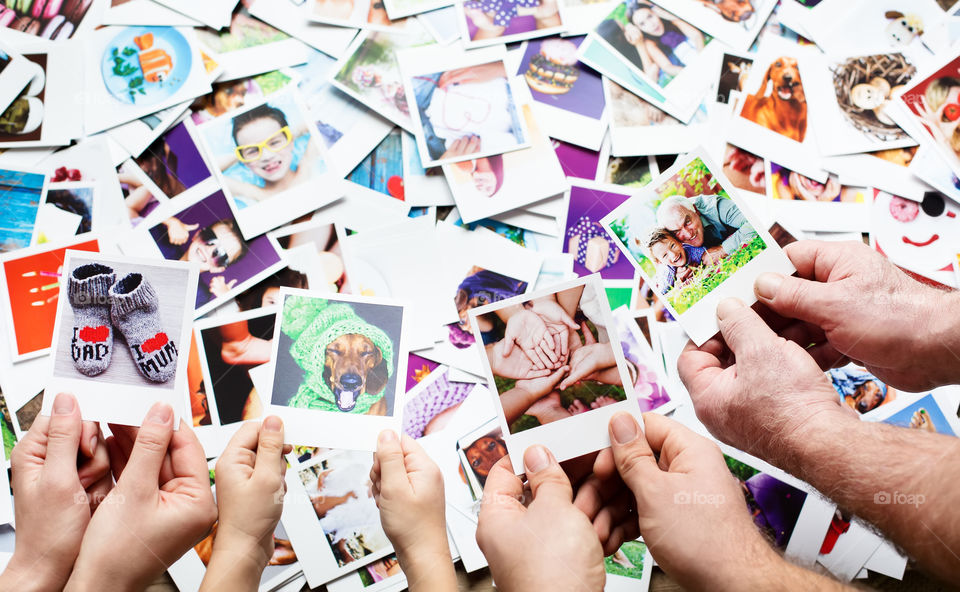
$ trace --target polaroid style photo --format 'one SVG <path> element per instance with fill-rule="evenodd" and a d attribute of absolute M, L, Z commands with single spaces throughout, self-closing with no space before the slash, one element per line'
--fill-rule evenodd
<path fill-rule="evenodd" d="M 802 231 L 833 232 L 870 232 L 871 188 L 842 185 L 836 175 L 829 175 L 825 184 L 790 170 L 772 161 L 768 161 L 766 177 L 774 215 L 778 219 L 790 220 L 793 225 Z"/>
<path fill-rule="evenodd" d="M 757 527 L 786 558 L 801 565 L 812 565 L 816 560 L 824 538 L 835 512 L 836 506 L 804 483 L 771 465 L 731 447 L 718 443 L 730 472 L 740 483 L 748 507 Z M 693 494 L 677 503 L 698 503 Z"/>
<path fill-rule="evenodd" d="M 603 78 L 603 88 L 609 113 L 609 134 L 611 146 L 611 153 L 615 156 L 643 156 L 657 154 L 676 154 L 688 151 L 699 145 L 707 130 L 708 126 L 706 105 L 702 105 L 695 112 L 689 123 L 685 125 L 659 108 L 625 89 L 609 78 Z"/>
<path fill-rule="evenodd" d="M 404 32 L 363 32 L 356 37 L 337 64 L 332 80 L 333 85 L 381 116 L 412 133 L 414 128 L 410 110 L 417 107 L 408 103 L 408 99 L 397 61 L 397 52 L 404 49 L 433 44 L 433 39 L 415 19 L 409 20 Z"/>
<path fill-rule="evenodd" d="M 619 0 L 562 0 L 562 6 L 564 17 L 564 21 L 567 26 L 564 36 L 572 36 L 585 35 L 591 31 L 598 23 L 604 19 L 617 4 Z"/>
<path fill-rule="evenodd" d="M 960 179 L 952 171 L 938 153 L 928 146 L 920 145 L 908 167 L 910 172 L 922 181 L 951 198 L 960 204 Z"/>
<path fill-rule="evenodd" d="M 641 589 L 648 589 L 653 569 L 653 558 L 642 539 L 637 540 L 624 542 L 614 554 L 604 558 L 604 566 L 607 577 L 604 587 L 604 592 L 629 592 Z"/>
<path fill-rule="evenodd" d="M 169 200 L 158 207 L 120 243 L 125 254 L 170 260 L 191 261 L 197 264 L 200 274 L 195 299 L 195 317 L 200 317 L 282 268 L 284 264 L 279 254 L 264 235 L 245 241 L 225 195 L 211 181 L 206 181 L 189 190 L 176 200 Z"/>
<path fill-rule="evenodd" d="M 716 103 L 732 104 L 741 96 L 744 89 L 744 84 L 754 61 L 750 54 L 744 54 L 725 52 L 722 57 L 719 76 L 717 80 Z"/>
<path fill-rule="evenodd" d="M 357 33 L 356 29 L 316 23 L 309 20 L 309 13 L 312 7 L 309 2 L 291 2 L 287 0 L 254 0 L 246 7 L 251 15 L 320 51 L 335 58 L 341 58 Z"/>
<path fill-rule="evenodd" d="M 659 7 L 644 1 L 623 0 L 588 36 L 602 44 L 631 72 L 653 85 L 668 99 L 688 102 L 693 96 L 699 102 L 707 92 L 714 69 L 722 53 L 719 43 L 712 43 L 713 39 L 692 25 Z"/>
<path fill-rule="evenodd" d="M 302 269 L 307 273 L 307 277 L 313 276 L 310 282 L 310 289 L 323 292 L 342 293 L 352 293 L 340 240 L 340 235 L 334 222 L 327 222 L 322 219 L 313 219 L 308 221 L 283 227 L 267 235 L 288 265 Z M 300 253 L 310 253 L 306 257 Z M 301 261 L 307 264 L 298 266 Z"/>
<path fill-rule="evenodd" d="M 512 89 L 504 59 L 506 50 L 502 46 L 468 52 L 451 52 L 448 48 L 438 47 L 419 48 L 399 52 L 397 57 L 410 110 L 422 163 L 425 168 L 504 153 L 529 147 L 530 135 L 519 108 L 520 102 Z"/>
<path fill-rule="evenodd" d="M 424 27 L 438 44 L 448 46 L 460 40 L 460 31 L 458 25 L 458 15 L 455 7 L 452 5 L 435 10 L 419 14 L 416 17 L 417 21 Z"/>
<path fill-rule="evenodd" d="M 319 456 L 317 460 L 294 470 L 288 470 L 286 475 L 287 493 L 284 501 L 281 521 L 290 538 L 309 585 L 314 588 L 358 569 L 392 553 L 393 549 L 381 526 L 379 512 L 371 491 L 369 475 L 373 460 L 371 452 L 348 450 L 333 450 Z"/>
<path fill-rule="evenodd" d="M 826 373 L 843 404 L 862 415 L 884 405 L 888 405 L 897 400 L 912 395 L 891 387 L 862 367 L 852 363 L 842 367 L 829 369 Z"/>
<path fill-rule="evenodd" d="M 810 107 L 806 97 L 809 84 L 804 84 L 800 64 L 812 59 L 815 54 L 809 47 L 802 47 L 777 37 L 767 37 L 762 43 L 746 81 L 744 95 L 736 107 L 729 128 L 728 142 L 754 153 L 776 161 L 821 182 L 826 180 L 826 172 L 822 170 L 818 149 L 811 120 Z"/>
<path fill-rule="evenodd" d="M 200 22 L 174 10 L 150 0 L 110 0 L 110 4 L 104 12 L 101 18 L 101 25 L 142 25 L 147 23 L 164 26 L 180 26 L 199 27 L 204 26 Z"/>
<path fill-rule="evenodd" d="M 916 176 L 909 167 L 919 149 L 919 145 L 906 148 L 902 148 L 848 155 L 825 157 L 821 164 L 830 174 L 835 174 L 843 185 L 870 187 L 919 202 L 921 202 L 925 193 L 932 187 Z M 948 169 L 943 165 L 946 171 L 952 176 Z"/>
<path fill-rule="evenodd" d="M 51 347 L 60 291 L 61 279 L 64 273 L 64 259 L 66 249 L 100 252 L 101 246 L 99 239 L 87 236 L 25 248 L 0 256 L 0 266 L 2 266 L 0 298 L 9 331 L 10 356 L 12 361 L 17 362 L 49 353 Z"/>
<path fill-rule="evenodd" d="M 466 480 L 474 501 L 479 502 L 483 495 L 483 491 L 488 474 L 493 467 L 507 452 L 499 420 L 494 418 L 458 439 L 456 448 L 460 463 L 460 469 Z"/>
<path fill-rule="evenodd" d="M 459 408 L 460 404 L 471 394 L 476 387 L 473 383 L 457 382 L 450 379 L 449 367 L 441 365 L 428 374 L 407 391 L 403 411 L 403 432 L 412 438 L 417 439 L 442 431 Z"/>
<path fill-rule="evenodd" d="M 116 168 L 117 176 L 121 189 L 120 195 L 130 228 L 134 228 L 155 209 L 163 202 L 167 201 L 166 197 L 157 189 L 153 185 L 151 181 L 132 159 L 127 159 Z"/>
<path fill-rule="evenodd" d="M 71 106 L 72 97 L 78 88 L 82 88 L 82 55 L 72 47 L 60 45 L 48 45 L 38 49 L 34 46 L 21 48 L 23 57 L 33 65 L 34 76 L 0 115 L 0 149 L 60 146 L 69 144 L 71 140 L 83 135 L 82 123 Z"/>
<path fill-rule="evenodd" d="M 169 129 L 150 144 L 140 155 L 133 159 L 148 181 L 148 187 L 152 193 L 163 199 L 172 199 L 182 194 L 187 190 L 212 177 L 212 172 L 203 157 L 196 139 L 196 130 L 192 122 L 184 121 Z"/>
<path fill-rule="evenodd" d="M 545 39 L 529 41 L 525 44 L 521 61 L 515 74 L 523 76 L 532 97 L 534 113 L 548 135 L 552 137 L 594 150 L 599 150 L 603 138 L 606 124 L 604 115 L 605 107 L 601 78 L 595 71 L 580 64 L 577 58 L 578 48 L 584 40 L 584 36 L 563 38 L 556 36 Z"/>
<path fill-rule="evenodd" d="M 197 274 L 196 267 L 189 263 L 135 259 L 128 257 L 69 250 L 65 253 L 60 290 L 66 296 L 58 301 L 49 376 L 42 413 L 50 414 L 54 393 L 69 392 L 76 394 L 85 419 L 129 425 L 140 425 L 147 411 L 157 400 L 169 403 L 174 409 L 174 425 L 184 413 L 182 393 L 186 387 L 186 366 Z"/>
<path fill-rule="evenodd" d="M 303 63 L 309 58 L 309 50 L 304 43 L 251 16 L 244 3 L 240 3 L 234 11 L 228 28 L 217 31 L 205 28 L 197 29 L 198 40 L 217 54 L 218 60 L 223 69 L 223 73 L 217 80 L 221 82 L 243 78 Z"/>
<path fill-rule="evenodd" d="M 263 418 L 261 399 L 248 373 L 252 367 L 271 362 L 277 307 L 271 306 L 238 313 L 228 313 L 196 321 L 194 325 L 194 337 L 201 369 L 210 422 L 194 429 L 208 456 L 218 456 L 236 431 L 244 421 Z"/>
<path fill-rule="evenodd" d="M 771 271 L 790 275 L 794 270 L 792 264 L 761 223 L 749 210 L 715 164 L 699 149 L 684 157 L 650 184 L 601 220 L 601 224 L 615 240 L 625 256 L 655 289 L 672 316 L 678 320 L 694 342 L 701 344 L 717 333 L 716 307 L 723 298 L 736 297 L 749 304 L 755 301 L 753 282 L 760 273 Z"/>
<path fill-rule="evenodd" d="M 471 222 L 522 208 L 564 192 L 568 187 L 563 171 L 549 138 L 535 116 L 535 109 L 529 101 L 518 104 L 518 113 L 524 122 L 530 141 L 530 148 L 506 153 L 493 155 L 442 165 L 443 173 L 462 219 L 466 222 Z M 522 83 L 515 79 L 511 84 L 516 96 L 523 92 Z M 537 175 L 531 175 L 529 171 L 537 171 Z"/>
<path fill-rule="evenodd" d="M 633 387 L 641 412 L 655 411 L 666 415 L 681 403 L 667 391 L 668 379 L 662 369 L 662 363 L 655 353 L 648 338 L 644 335 L 638 322 L 646 321 L 647 317 L 643 315 L 634 317 L 625 306 L 613 311 L 614 323 L 631 375 L 634 379 Z"/>
<path fill-rule="evenodd" d="M 37 228 L 36 223 L 39 207 L 44 203 L 47 191 L 48 179 L 42 172 L 22 169 L 0 168 L 0 207 L 4 211 L 5 225 L 0 230 L 0 254 L 8 253 L 26 248 L 36 243 Z"/>
<path fill-rule="evenodd" d="M 195 125 L 189 129 L 195 134 L 195 127 L 227 114 L 264 101 L 268 96 L 293 86 L 298 82 L 296 73 L 291 69 L 280 69 L 253 76 L 213 83 L 212 92 L 197 98 L 190 105 L 190 119 Z"/>
<path fill-rule="evenodd" d="M 560 462 L 610 445 L 606 424 L 614 413 L 621 411 L 632 413 L 642 422 L 630 372 L 621 348 L 610 339 L 616 336 L 611 311 L 599 275 L 594 275 L 470 310 L 469 318 L 476 342 L 483 345 L 481 356 L 488 383 L 495 392 L 501 428 L 516 474 L 523 473 L 523 453 L 531 444 L 546 445 Z M 580 379 L 581 365 L 588 351 L 576 352 L 585 347 L 601 353 L 605 364 L 593 380 Z M 554 336 L 570 332 L 567 324 L 557 324 L 565 318 L 580 324 L 575 338 L 571 336 L 566 357 Z M 506 354 L 506 324 L 521 323 L 521 343 L 513 343 L 510 353 Z"/>
<path fill-rule="evenodd" d="M 502 2 L 495 0 L 457 0 L 454 4 L 457 12 L 458 22 L 464 47 L 468 49 L 493 45 L 502 45 L 529 39 L 548 36 L 564 32 L 566 27 L 561 0 L 528 0 L 522 3 Z"/>
<path fill-rule="evenodd" d="M 17 45 L 34 42 L 61 42 L 73 38 L 81 38 L 100 23 L 99 18 L 109 0 L 92 0 L 84 2 L 43 3 L 39 4 L 22 2 L 6 4 L 0 20 L 0 36 Z"/>
<path fill-rule="evenodd" d="M 928 145 L 944 160 L 955 175 L 960 175 L 960 108 L 957 107 L 960 95 L 960 57 L 955 57 L 938 68 L 931 74 L 915 76 L 907 88 L 903 89 L 898 99 L 899 115 L 895 110 L 894 117 L 907 129 L 915 129 L 922 144 Z"/>
<path fill-rule="evenodd" d="M 206 0 L 202 3 L 197 3 L 190 0 L 154 0 L 159 3 L 204 24 L 212 29 L 219 30 L 229 26 L 231 21 L 231 16 L 237 4 L 237 0 Z"/>
<path fill-rule="evenodd" d="M 385 0 L 384 5 L 387 14 L 389 18 L 394 20 L 452 6 L 455 0 Z"/>
<path fill-rule="evenodd" d="M 693 0 L 657 0 L 656 4 L 685 20 L 712 36 L 739 51 L 747 51 L 754 42 L 777 4 L 777 0 L 739 0 L 735 1 Z"/>
<path fill-rule="evenodd" d="M 334 59 L 318 51 L 313 51 L 307 63 L 292 70 L 301 77 L 297 85 L 307 102 L 308 116 L 314 121 L 322 143 L 326 149 L 326 158 L 333 174 L 339 177 L 346 177 L 391 131 L 393 124 L 335 88 L 330 81 L 336 63 Z"/>
<path fill-rule="evenodd" d="M 84 132 L 90 135 L 187 101 L 212 91 L 193 30 L 188 28 L 160 27 L 105 27 L 91 33 L 85 41 L 83 56 L 87 100 L 83 112 Z"/>
<path fill-rule="evenodd" d="M 403 160 L 404 202 L 414 207 L 447 206 L 454 206 L 455 202 L 451 188 L 443 174 L 442 168 L 435 167 L 428 169 L 424 168 L 415 139 L 411 133 L 403 132 L 401 136 L 401 148 Z"/>
<path fill-rule="evenodd" d="M 5 111 L 10 104 L 16 99 L 35 76 L 42 73 L 37 66 L 25 58 L 6 44 L 0 43 L 0 90 L 0 112 Z"/>
<path fill-rule="evenodd" d="M 385 429 L 399 430 L 401 415 L 398 398 L 402 396 L 408 349 L 406 335 L 405 311 L 403 305 L 381 299 L 328 294 L 319 295 L 303 290 L 282 288 L 276 324 L 277 331 L 273 346 L 274 372 L 271 392 L 263 398 L 269 402 L 268 412 L 279 416 L 286 422 L 286 439 L 299 444 L 374 451 L 379 432 Z"/>
<path fill-rule="evenodd" d="M 916 63 L 905 53 L 898 52 L 873 55 L 859 55 L 848 57 L 816 55 L 800 64 L 801 76 L 808 84 L 808 103 L 810 107 L 810 125 L 815 128 L 821 154 L 828 156 L 910 147 L 917 144 L 894 120 L 888 112 L 888 107 L 899 91 L 905 88 L 917 71 Z"/>
<path fill-rule="evenodd" d="M 359 569 L 352 573 L 327 583 L 325 588 L 329 592 L 401 592 L 408 587 L 407 578 L 403 573 L 395 554 L 391 554 Z"/>
<path fill-rule="evenodd" d="M 103 135 L 113 140 L 126 152 L 121 156 L 139 156 L 161 135 L 179 122 L 185 115 L 191 103 L 185 102 L 107 130 Z M 114 160 L 118 157 L 114 156 Z"/>
<path fill-rule="evenodd" d="M 564 220 L 564 236 L 562 252 L 570 254 L 573 258 L 573 270 L 580 278 L 598 272 L 603 280 L 622 279 L 632 279 L 634 275 L 634 267 L 622 254 L 616 243 L 600 224 L 600 220 L 630 197 L 631 191 L 626 188 L 600 184 L 571 178 L 567 210 Z"/>
<path fill-rule="evenodd" d="M 654 105 L 682 122 L 689 121 L 701 103 L 701 93 L 683 97 L 667 97 L 659 87 L 650 83 L 623 60 L 620 54 L 594 32 L 591 32 L 580 45 L 577 58 L 583 63 L 616 82 L 626 89 Z"/>
<path fill-rule="evenodd" d="M 899 400 L 888 406 L 883 406 L 863 415 L 864 421 L 872 421 L 881 422 L 900 427 L 927 431 L 956 437 L 960 437 L 960 420 L 951 410 L 956 404 L 956 396 L 958 392 L 956 387 L 944 387 L 925 394 L 919 398 Z"/>
<path fill-rule="evenodd" d="M 388 15 L 384 3 L 373 0 L 305 0 L 310 7 L 309 19 L 314 22 L 345 27 L 386 31 L 393 29 L 401 29 L 406 24 L 401 21 L 392 21 Z"/>
<path fill-rule="evenodd" d="M 945 285 L 956 287 L 956 277 L 953 271 L 953 264 L 960 249 L 960 206 L 936 191 L 926 193 L 921 203 L 878 191 L 874 198 L 871 217 L 870 244 L 898 266 Z"/>
<path fill-rule="evenodd" d="M 874 0 L 868 5 L 858 6 L 842 0 L 824 0 L 810 15 L 816 18 L 807 19 L 806 27 L 811 39 L 828 54 L 840 54 L 866 47 L 882 48 L 888 51 L 912 51 L 918 54 L 930 54 L 947 50 L 951 42 L 940 34 L 944 25 L 945 15 L 934 0 L 913 0 L 907 4 L 900 0 Z"/>
<path fill-rule="evenodd" d="M 766 197 L 767 193 L 766 171 L 767 167 L 765 159 L 731 144 L 726 144 L 723 154 L 722 171 L 733 187 L 746 193 Z"/>
<path fill-rule="evenodd" d="M 297 95 L 291 92 L 271 96 L 264 102 L 220 117 L 197 127 L 197 135 L 214 169 L 245 239 L 249 240 L 341 197 L 334 191 L 316 192 L 316 187 L 327 186 L 329 171 L 321 145 Z"/>

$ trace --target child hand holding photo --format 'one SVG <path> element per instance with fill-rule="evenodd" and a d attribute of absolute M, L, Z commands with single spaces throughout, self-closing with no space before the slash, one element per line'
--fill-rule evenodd
<path fill-rule="evenodd" d="M 410 592 L 444 592 L 457 590 L 457 583 L 446 534 L 443 479 L 440 470 L 416 441 L 405 434 L 400 441 L 394 432 L 385 429 L 380 435 L 370 475 L 383 529 L 393 545 L 398 559 L 407 578 Z"/>
<path fill-rule="evenodd" d="M 283 454 L 291 448 L 283 443 L 283 423 L 277 416 L 268 416 L 260 426 L 255 422 L 246 422 L 233 437 L 217 462 L 216 471 L 216 488 L 219 519 L 211 557 L 200 590 L 258 590 L 262 571 L 270 562 L 275 552 L 274 533 L 282 512 L 282 499 L 285 493 L 284 475 L 286 464 Z"/>

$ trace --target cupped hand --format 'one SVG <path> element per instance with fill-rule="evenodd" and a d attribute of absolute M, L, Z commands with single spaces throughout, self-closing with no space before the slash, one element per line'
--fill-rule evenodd
<path fill-rule="evenodd" d="M 508 321 L 503 340 L 505 344 L 504 355 L 509 356 L 512 352 L 515 344 L 537 369 L 552 369 L 562 363 L 562 346 L 558 346 L 558 341 L 550 330 L 542 317 L 531 309 L 525 309 L 511 316 Z"/>
<path fill-rule="evenodd" d="M 521 349 L 514 347 L 509 354 L 504 354 L 508 343 L 506 338 L 487 348 L 487 353 L 493 375 L 501 377 L 520 380 L 538 378 L 550 375 L 554 370 L 550 368 L 538 368 L 524 353 Z"/>
<path fill-rule="evenodd" d="M 582 380 L 590 379 L 595 374 L 603 370 L 616 366 L 616 359 L 610 343 L 591 343 L 578 348 L 570 356 L 570 372 L 559 385 L 559 390 L 564 390 Z"/>
<path fill-rule="evenodd" d="M 524 504 L 527 497 L 523 482 L 512 471 L 509 456 L 502 458 L 490 471 L 484 488 L 476 535 L 478 544 L 488 560 L 493 578 L 499 588 L 506 591 L 557 590 L 597 591 L 603 588 L 605 577 L 602 549 L 589 520 L 572 502 L 573 491 L 569 479 L 551 453 L 544 447 L 537 445 L 526 449 L 524 463 L 530 490 L 530 503 Z"/>
<path fill-rule="evenodd" d="M 97 504 L 108 494 L 112 484 L 107 448 L 96 422 L 82 421 L 76 399 L 70 394 L 61 393 L 55 397 L 51 416 L 37 416 L 29 431 L 11 452 L 12 489 L 16 500 L 15 511 L 17 533 L 14 553 L 6 569 L 0 577 L 0 589 L 62 589 L 70 574 L 81 547 L 81 542 Z"/>
<path fill-rule="evenodd" d="M 686 589 L 711 589 L 719 582 L 739 581 L 759 564 L 777 560 L 775 553 L 757 529 L 747 508 L 740 485 L 729 471 L 718 446 L 673 420 L 654 413 L 644 413 L 644 432 L 631 414 L 621 412 L 612 417 L 609 426 L 612 453 L 618 473 L 635 497 L 636 519 L 640 532 L 658 565 Z"/>
<path fill-rule="evenodd" d="M 779 336 L 751 309 L 738 300 L 730 298 L 720 302 L 718 314 L 721 337 L 714 337 L 699 348 L 689 342 L 677 360 L 678 372 L 691 397 L 698 417 L 718 439 L 784 468 L 793 452 L 792 447 L 805 446 L 805 433 L 816 428 L 816 423 L 826 418 L 833 420 L 855 419 L 853 411 L 843 407 L 836 392 L 822 370 L 808 352 L 794 342 Z"/>
<path fill-rule="evenodd" d="M 960 350 L 960 333 L 955 322 L 948 320 L 960 313 L 960 296 L 924 285 L 910 278 L 887 259 L 864 244 L 853 242 L 800 241 L 786 246 L 785 251 L 798 272 L 798 278 L 769 273 L 758 276 L 755 289 L 758 300 L 781 317 L 803 321 L 808 330 L 793 338 L 804 346 L 815 344 L 809 351 L 823 368 L 842 365 L 850 359 L 858 362 L 883 381 L 908 391 L 926 390 L 960 380 L 960 363 L 955 352 Z"/>
<path fill-rule="evenodd" d="M 141 427 L 110 426 L 115 435 L 107 440 L 111 467 L 117 483 L 98 508 L 87 528 L 75 566 L 65 590 L 85 590 L 97 588 L 108 580 L 114 590 L 142 589 L 207 534 L 218 514 L 210 486 L 207 464 L 201 445 L 190 428 L 182 421 L 178 431 L 173 431 L 173 410 L 168 404 L 156 403 L 149 411 Z"/>

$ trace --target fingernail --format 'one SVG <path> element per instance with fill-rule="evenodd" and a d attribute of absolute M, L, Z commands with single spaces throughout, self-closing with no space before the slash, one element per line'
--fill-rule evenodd
<path fill-rule="evenodd" d="M 59 393 L 54 400 L 53 411 L 55 415 L 69 415 L 74 411 L 76 402 L 72 395 L 65 393 Z"/>
<path fill-rule="evenodd" d="M 378 442 L 380 444 L 386 444 L 390 443 L 395 442 L 397 438 L 395 432 L 391 430 L 384 430 L 379 433 Z"/>
<path fill-rule="evenodd" d="M 755 281 L 755 292 L 758 297 L 770 300 L 774 299 L 780 287 L 784 280 L 784 275 L 768 272 L 759 275 Z"/>
<path fill-rule="evenodd" d="M 282 421 L 279 417 L 271 415 L 264 419 L 262 426 L 266 432 L 272 432 L 276 433 L 281 431 L 283 427 Z"/>
<path fill-rule="evenodd" d="M 90 443 L 89 447 L 91 455 L 95 454 L 98 444 L 98 437 L 93 435 L 90 439 Z"/>
<path fill-rule="evenodd" d="M 717 317 L 721 320 L 733 314 L 745 306 L 743 302 L 736 298 L 726 298 L 719 303 L 717 310 Z"/>
<path fill-rule="evenodd" d="M 638 435 L 637 424 L 636 420 L 628 414 L 622 412 L 613 416 L 611 420 L 611 426 L 614 439 L 617 444 L 626 444 L 636 439 Z"/>
<path fill-rule="evenodd" d="M 524 465 L 528 473 L 537 473 L 547 468 L 550 463 L 550 459 L 546 450 L 543 446 L 535 445 L 527 449 L 524 455 Z"/>
<path fill-rule="evenodd" d="M 172 407 L 166 403 L 158 402 L 153 405 L 149 411 L 145 420 L 145 423 L 165 424 L 171 421 L 173 413 Z"/>

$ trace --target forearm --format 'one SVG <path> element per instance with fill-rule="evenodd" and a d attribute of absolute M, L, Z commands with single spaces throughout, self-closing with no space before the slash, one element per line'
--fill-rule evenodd
<path fill-rule="evenodd" d="M 828 576 L 807 570 L 792 564 L 780 557 L 777 556 L 758 568 L 752 577 L 746 577 L 746 585 L 742 587 L 737 586 L 737 590 L 764 591 L 762 592 L 777 591 L 790 592 L 796 590 L 817 590 L 823 592 L 839 592 L 854 589 Z"/>
<path fill-rule="evenodd" d="M 931 319 L 930 328 L 931 333 L 918 333 L 913 336 L 919 342 L 915 351 L 930 350 L 929 354 L 916 359 L 925 367 L 924 358 L 930 364 L 928 375 L 938 385 L 960 384 L 960 320 L 960 292 L 938 290 L 933 288 L 929 289 L 927 318 Z"/>
<path fill-rule="evenodd" d="M 770 459 L 776 464 L 806 481 L 832 499 L 843 509 L 873 524 L 927 571 L 946 581 L 960 581 L 960 558 L 949 549 L 960 549 L 960 513 L 955 512 L 960 502 L 960 491 L 956 487 L 960 474 L 960 439 L 927 432 L 861 421 L 854 417 L 838 413 L 819 416 L 813 426 L 796 435 L 796 440 L 785 444 L 781 458 Z"/>
<path fill-rule="evenodd" d="M 217 546 L 216 541 L 211 558 L 200 587 L 200 592 L 211 592 L 219 590 L 229 590 L 239 592 L 247 591 L 254 592 L 258 590 L 265 562 L 259 549 L 254 549 L 250 552 L 243 552 L 236 549 L 227 549 Z"/>
<path fill-rule="evenodd" d="M 410 553 L 397 549 L 397 557 L 408 583 L 408 589 L 412 592 L 455 592 L 458 588 L 457 579 L 447 544 L 445 540 L 424 548 L 420 548 Z"/>
<path fill-rule="evenodd" d="M 65 574 L 55 574 L 38 558 L 32 561 L 21 561 L 15 552 L 6 568 L 0 575 L 0 590 L 16 590 L 20 592 L 35 592 L 56 591 L 63 590 L 65 581 L 69 578 L 69 568 Z"/>
<path fill-rule="evenodd" d="M 522 388 L 513 388 L 500 396 L 500 401 L 508 424 L 516 420 L 535 402 L 543 395 L 531 393 Z"/>

